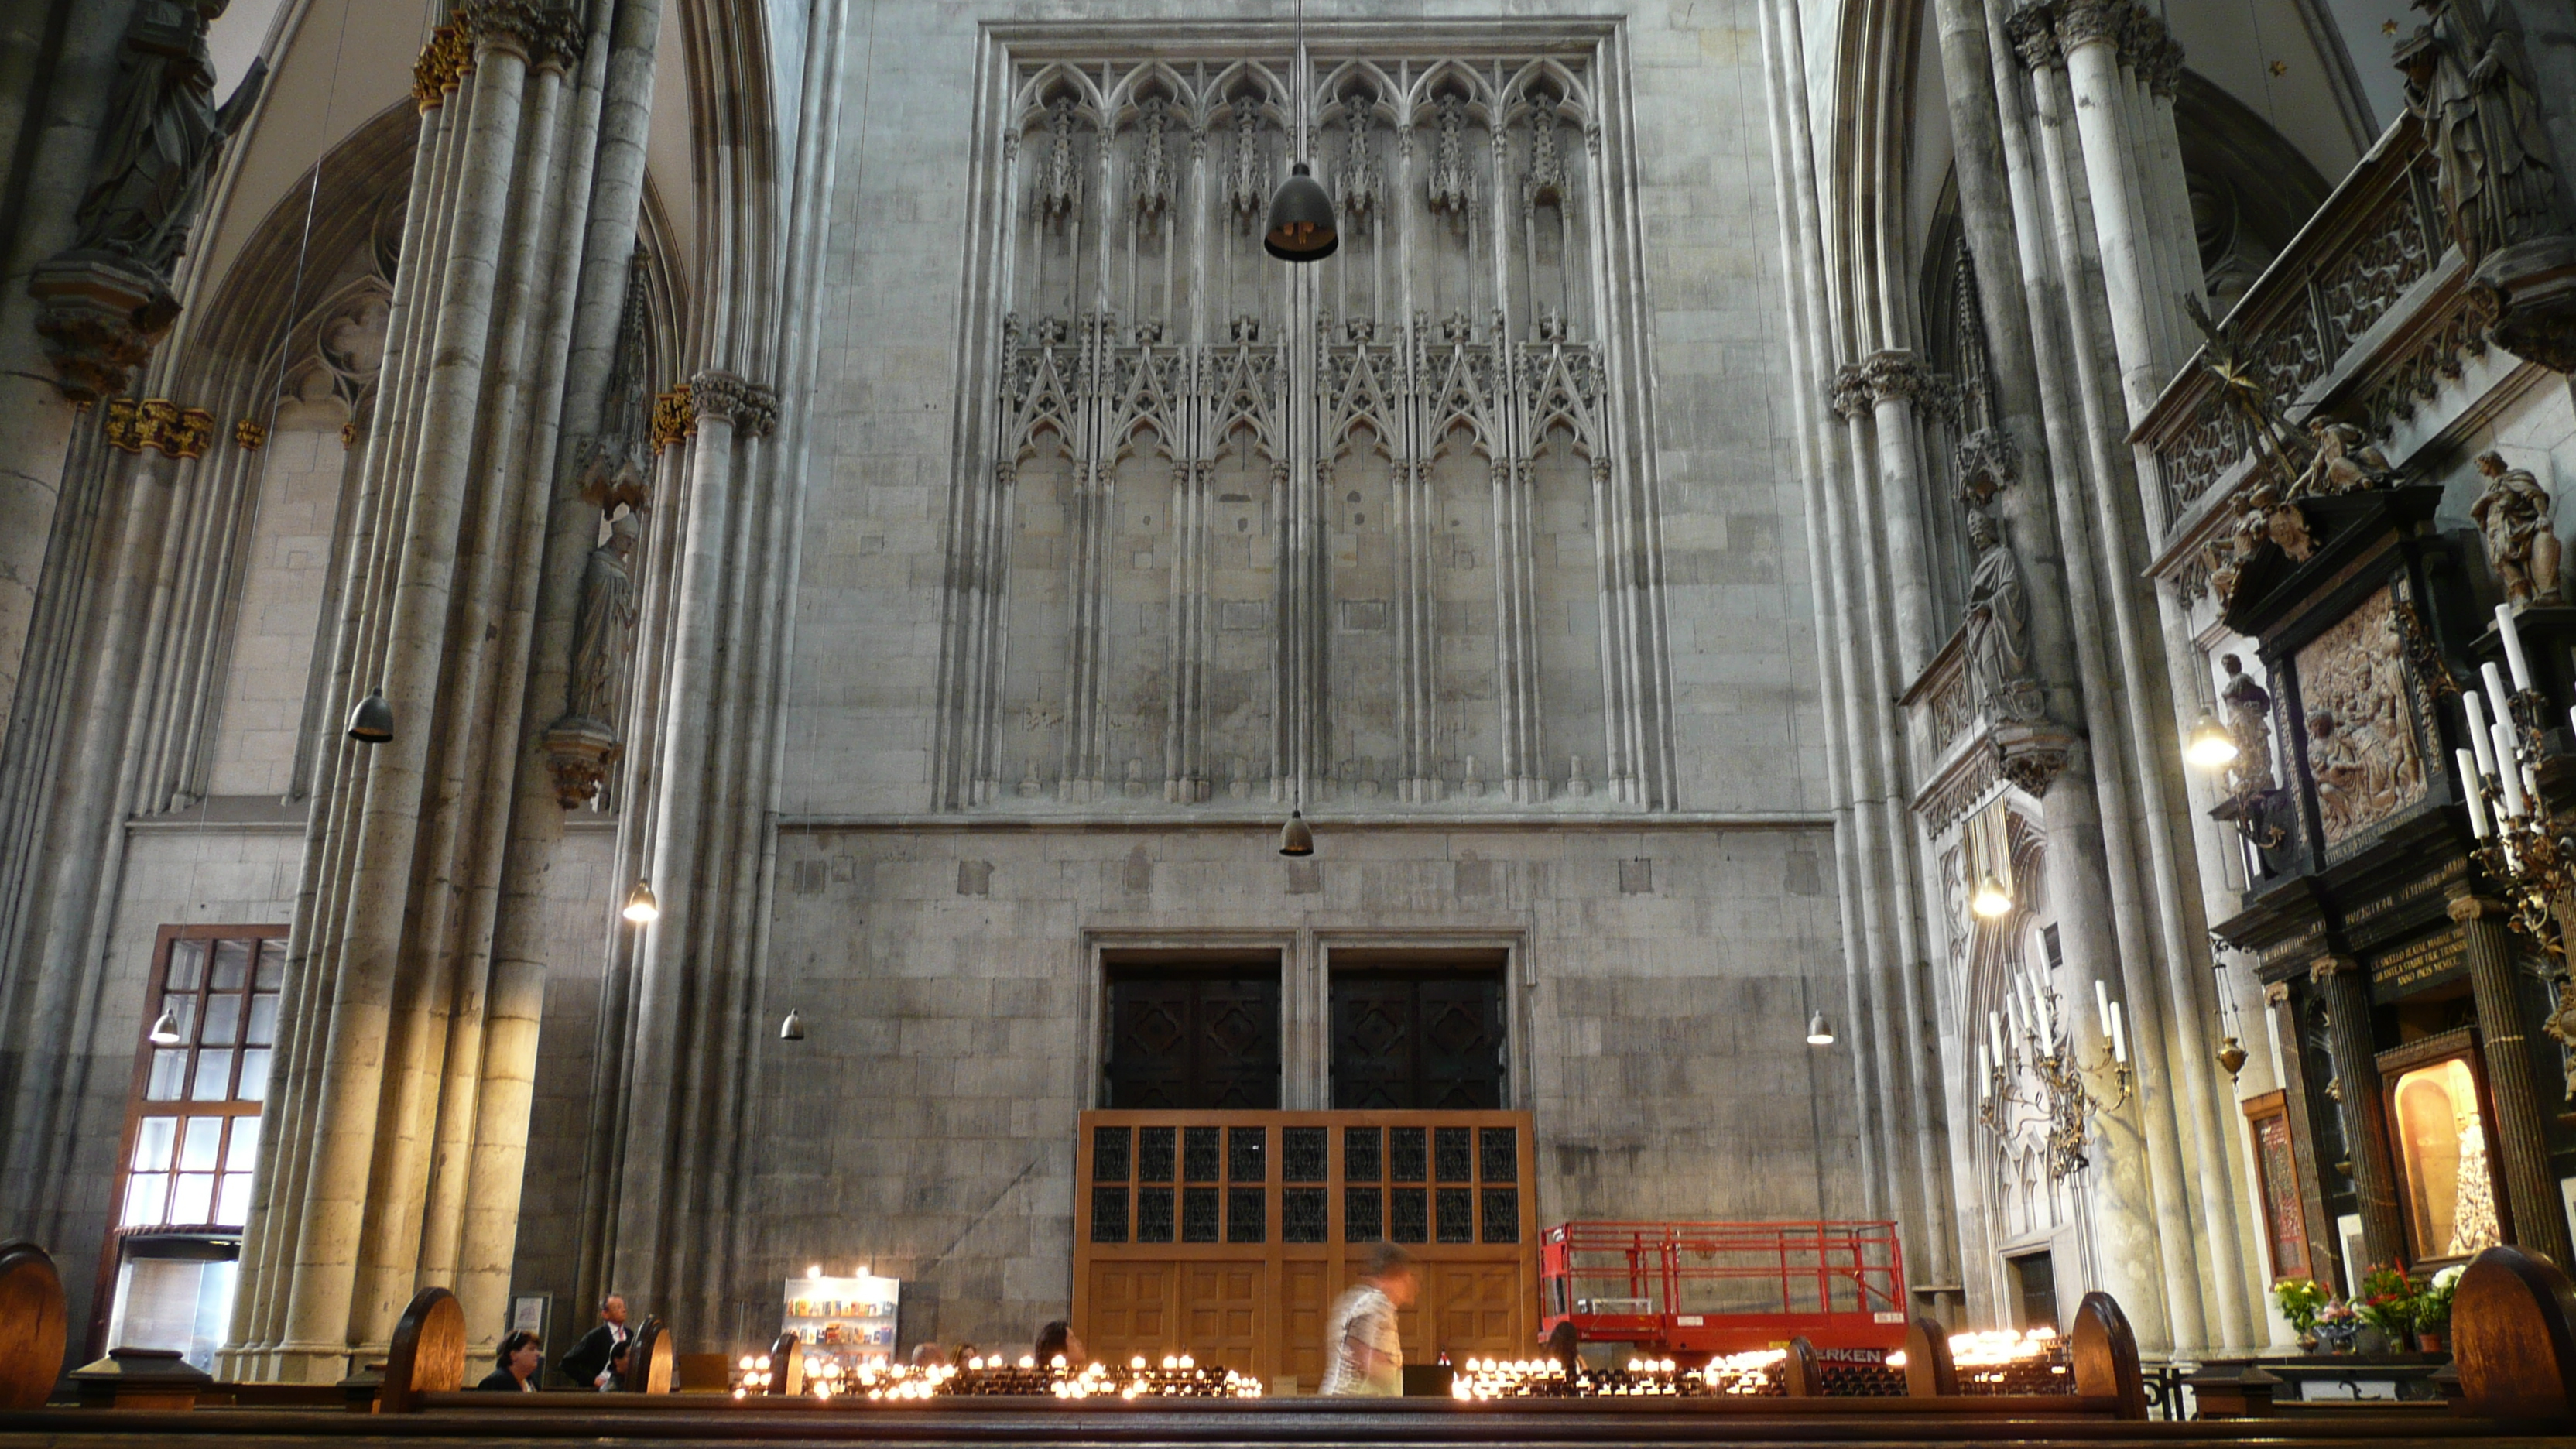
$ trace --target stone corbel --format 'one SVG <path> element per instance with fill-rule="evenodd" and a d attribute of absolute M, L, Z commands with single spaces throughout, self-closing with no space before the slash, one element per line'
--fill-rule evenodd
<path fill-rule="evenodd" d="M 74 403 L 86 405 L 124 392 L 133 370 L 141 366 L 177 320 L 181 307 L 160 276 L 144 265 L 104 251 L 71 251 L 35 267 L 27 288 L 42 310 L 35 324 L 63 395 Z"/>
<path fill-rule="evenodd" d="M 2002 774 L 2015 786 L 2035 798 L 2043 797 L 2056 778 L 2077 763 L 2080 745 L 2076 736 L 2060 727 L 2043 722 L 1996 724 L 1990 732 Z"/>
<path fill-rule="evenodd" d="M 541 749 L 561 808 L 577 809 L 595 798 L 622 754 L 622 741 L 615 730 L 604 722 L 587 717 L 568 716 L 553 723 L 541 738 Z"/>

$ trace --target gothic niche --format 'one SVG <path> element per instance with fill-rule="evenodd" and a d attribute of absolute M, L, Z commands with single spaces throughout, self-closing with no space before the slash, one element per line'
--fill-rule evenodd
<path fill-rule="evenodd" d="M 1318 57 L 1308 98 L 1314 168 L 1339 205 L 1344 245 L 1330 262 L 1290 271 L 1261 253 L 1260 222 L 1292 155 L 1288 58 L 1022 63 L 998 129 L 996 238 L 978 289 L 994 338 L 953 503 L 937 788 L 943 808 L 1283 802 L 1292 795 L 1357 803 L 1670 807 L 1660 625 L 1644 563 L 1653 523 L 1613 372 L 1618 342 L 1596 289 L 1627 256 L 1601 204 L 1604 136 L 1587 54 L 1418 60 Z"/>

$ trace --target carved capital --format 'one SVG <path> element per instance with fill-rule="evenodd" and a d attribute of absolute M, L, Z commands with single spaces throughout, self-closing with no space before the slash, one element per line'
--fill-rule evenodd
<path fill-rule="evenodd" d="M 622 752 L 622 741 L 613 728 L 597 719 L 568 715 L 551 724 L 540 741 L 560 805 L 566 809 L 578 808 L 595 798 Z"/>
<path fill-rule="evenodd" d="M 774 425 L 778 406 L 775 391 L 725 371 L 710 369 L 695 374 L 689 385 L 690 404 L 698 420 L 715 419 L 729 423 L 738 433 L 753 437 L 766 436 Z"/>
<path fill-rule="evenodd" d="M 1913 400 L 1924 396 L 1931 385 L 1933 374 L 1911 351 L 1890 349 L 1874 353 L 1860 365 L 1860 378 L 1874 404 L 1894 400 Z"/>
<path fill-rule="evenodd" d="M 1828 403 L 1833 412 L 1847 420 L 1868 416 L 1871 408 L 1870 394 L 1860 364 L 1848 364 L 1837 371 L 1829 386 Z"/>
<path fill-rule="evenodd" d="M 243 451 L 256 451 L 264 445 L 268 435 L 268 430 L 265 425 L 254 419 L 246 417 L 237 421 L 233 434 L 236 443 Z"/>
<path fill-rule="evenodd" d="M 2272 982 L 2265 986 L 2263 999 L 2268 1006 L 2281 1006 L 2288 1002 L 2290 993 L 2288 982 Z"/>
<path fill-rule="evenodd" d="M 168 399 L 119 397 L 109 400 L 102 417 L 104 440 L 111 446 L 135 455 L 151 449 L 176 460 L 201 458 L 213 435 L 214 417 L 207 409 L 183 408 Z"/>
<path fill-rule="evenodd" d="M 2091 43 L 2118 44 L 2128 27 L 2132 6 L 2128 0 L 2063 0 L 2057 7 L 2056 29 L 2059 44 L 2069 51 Z"/>
<path fill-rule="evenodd" d="M 2338 976 L 2358 975 L 2361 969 L 2360 964 L 2355 958 L 2334 954 L 2320 955 L 2312 961 L 2308 974 L 2312 983 L 2322 983 Z"/>
<path fill-rule="evenodd" d="M 474 0 L 467 14 L 476 53 L 492 50 L 509 51 L 530 62 L 546 49 L 548 36 L 555 22 L 531 0 Z"/>
<path fill-rule="evenodd" d="M 2035 798 L 2044 796 L 2055 779 L 2075 763 L 2077 742 L 2071 734 L 2044 723 L 1995 726 L 1992 733 L 2000 770 L 2009 782 Z"/>
<path fill-rule="evenodd" d="M 413 93 L 418 108 L 425 111 L 441 105 L 446 95 L 458 89 L 473 67 L 474 48 L 473 27 L 466 11 L 454 11 L 450 24 L 435 28 L 415 61 Z"/>
<path fill-rule="evenodd" d="M 2064 57 L 2055 32 L 2053 6 L 2047 3 L 2028 5 L 2009 16 L 2005 23 L 2006 36 L 2024 67 L 2031 70 L 2063 68 Z"/>
<path fill-rule="evenodd" d="M 137 262 L 107 252 L 71 250 L 38 265 L 29 279 L 28 292 L 42 307 L 35 325 L 65 398 L 84 405 L 120 394 L 172 325 L 182 309 L 161 278 Z"/>
<path fill-rule="evenodd" d="M 2447 901 L 2447 913 L 2454 922 L 2464 922 L 2488 916 L 2501 917 L 2508 915 L 2506 907 L 2498 901 L 2477 895 L 2464 889 L 2451 894 Z"/>
<path fill-rule="evenodd" d="M 2167 34 L 2151 56 L 2141 60 L 2139 68 L 2155 96 L 2170 99 L 2175 95 L 2185 66 L 2185 48 Z"/>
<path fill-rule="evenodd" d="M 693 436 L 696 430 L 696 415 L 691 404 L 691 389 L 686 383 L 655 396 L 651 408 L 649 438 L 655 453 Z"/>

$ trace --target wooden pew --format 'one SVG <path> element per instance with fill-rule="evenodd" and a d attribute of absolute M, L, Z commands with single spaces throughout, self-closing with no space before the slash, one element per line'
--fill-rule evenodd
<path fill-rule="evenodd" d="M 674 1390 L 676 1374 L 676 1345 L 663 1321 L 658 1316 L 648 1314 L 638 1329 L 629 1350 L 628 1367 L 622 1386 L 627 1393 L 670 1394 Z"/>
<path fill-rule="evenodd" d="M 1959 1380 L 1949 1341 L 1949 1333 L 1939 1322 L 1919 1315 L 1910 1323 L 1904 1347 L 1907 1394 L 1909 1398 L 1955 1397 L 1960 1393 Z"/>
<path fill-rule="evenodd" d="M 379 1412 L 389 1414 L 417 1412 L 425 1394 L 455 1392 L 462 1387 L 465 1365 L 465 1326 L 462 1311 L 453 1294 L 443 1287 L 432 1286 L 419 1290 L 397 1322 L 378 1399 Z"/>
<path fill-rule="evenodd" d="M 804 1393 L 801 1342 L 798 1335 L 792 1330 L 782 1332 L 774 1341 L 769 1352 L 772 1378 L 764 1393 L 771 1396 L 795 1396 Z"/>
<path fill-rule="evenodd" d="M 2071 1337 L 2071 1367 L 2078 1397 L 2109 1398 L 2116 1402 L 2115 1417 L 2125 1421 L 2143 1421 L 2148 1418 L 2147 1397 L 2134 1331 L 2115 1301 L 2107 1292 L 2088 1292 L 2079 1304 Z"/>
<path fill-rule="evenodd" d="M 2576 1425 L 2576 1297 L 2565 1274 L 2545 1261 L 2512 1247 L 2498 1246 L 2482 1251 L 2464 1271 L 2454 1294 L 2452 1342 L 2462 1390 L 2461 1411 L 2473 1416 L 2504 1421 L 2537 1421 L 2562 1426 Z"/>
<path fill-rule="evenodd" d="M 59 1380 L 67 1344 L 67 1320 L 64 1291 L 53 1261 L 43 1249 L 31 1242 L 15 1240 L 0 1244 L 0 1410 L 39 1408 L 48 1400 Z"/>

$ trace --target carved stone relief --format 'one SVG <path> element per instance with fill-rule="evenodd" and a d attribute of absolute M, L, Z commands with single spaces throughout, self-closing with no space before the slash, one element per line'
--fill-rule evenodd
<path fill-rule="evenodd" d="M 1601 203 L 1604 144 L 1586 51 L 1553 55 L 1316 59 L 1309 98 L 1313 165 L 1342 208 L 1343 247 L 1330 262 L 1290 274 L 1260 252 L 1257 224 L 1295 146 L 1281 124 L 1295 109 L 1285 55 L 1175 63 L 1120 56 L 1019 64 L 1000 129 L 994 346 L 980 454 L 955 494 L 938 794 L 944 808 L 1148 800 L 1168 805 L 1306 796 L 1417 805 L 1459 799 L 1670 804 L 1647 497 L 1618 421 L 1611 313 L 1594 293 L 1613 246 Z"/>
<path fill-rule="evenodd" d="M 2393 592 L 2383 588 L 2297 653 L 2299 696 L 2307 734 L 2306 769 L 2315 787 L 2324 842 L 2330 852 L 2425 798 L 2427 787 L 2418 707 Z"/>

